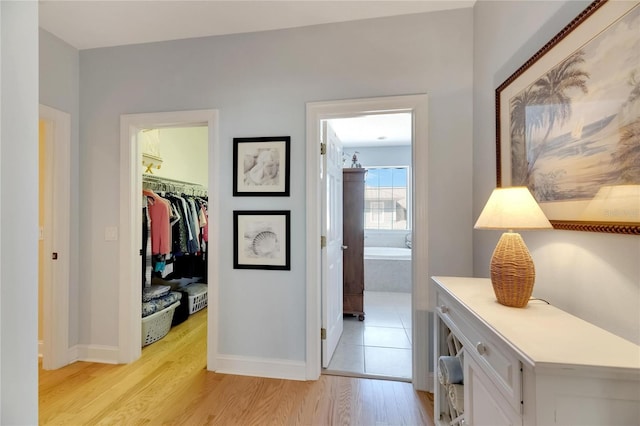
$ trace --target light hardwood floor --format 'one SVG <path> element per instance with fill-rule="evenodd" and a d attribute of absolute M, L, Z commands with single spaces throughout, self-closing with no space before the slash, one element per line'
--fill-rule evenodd
<path fill-rule="evenodd" d="M 127 365 L 114 365 L 78 362 L 57 370 L 39 372 L 39 417 L 41 425 L 394 425 L 433 425 L 433 394 L 414 391 L 410 383 L 324 375 L 317 381 L 296 381 L 218 374 L 206 370 L 206 309 L 191 316 L 187 321 L 173 328 L 165 338 L 144 348 L 142 359 Z"/>

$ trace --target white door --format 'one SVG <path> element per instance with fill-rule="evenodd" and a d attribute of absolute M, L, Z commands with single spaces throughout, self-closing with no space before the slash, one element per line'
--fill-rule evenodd
<path fill-rule="evenodd" d="M 40 345 L 39 352 L 42 356 L 42 365 L 44 369 L 56 369 L 69 364 L 68 348 L 69 312 L 70 218 L 70 143 L 70 114 L 44 105 L 39 105 L 40 167 L 41 197 L 39 201 L 41 214 L 39 254 L 39 325 Z"/>
<path fill-rule="evenodd" d="M 322 129 L 323 139 L 326 145 L 326 154 L 322 156 L 322 197 L 323 211 L 322 218 L 323 230 L 322 234 L 326 237 L 326 245 L 322 250 L 322 327 L 326 332 L 322 342 L 322 367 L 327 368 L 343 332 L 343 231 L 342 226 L 343 202 L 342 187 L 343 183 L 342 174 L 342 144 L 329 124 L 324 120 Z"/>

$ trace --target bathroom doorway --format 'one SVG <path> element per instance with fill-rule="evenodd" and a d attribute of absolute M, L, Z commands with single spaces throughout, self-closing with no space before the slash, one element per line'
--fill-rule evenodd
<path fill-rule="evenodd" d="M 364 283 L 363 302 L 364 316 L 343 315 L 343 332 L 329 362 L 323 361 L 323 373 L 369 377 L 379 377 L 405 381 L 412 381 L 411 256 L 411 228 L 412 206 L 411 175 L 412 153 L 412 114 L 408 112 L 387 112 L 326 120 L 326 126 L 339 140 L 342 147 L 342 167 L 346 169 L 364 169 L 364 202 L 362 211 L 352 212 L 345 208 L 344 214 L 356 214 L 362 216 L 356 221 L 363 224 L 364 238 L 364 257 L 356 261 L 364 267 L 362 271 Z M 354 223 L 350 218 L 344 218 L 346 223 Z M 346 191 L 344 197 L 351 196 Z"/>
<path fill-rule="evenodd" d="M 401 319 L 394 324 L 400 329 L 410 344 L 402 343 L 405 348 L 392 349 L 407 349 L 411 362 L 410 373 L 403 378 L 399 372 L 385 374 L 381 371 L 375 372 L 371 369 L 366 373 L 341 371 L 340 374 L 362 375 L 411 381 L 417 389 L 429 389 L 428 340 L 428 326 L 425 313 L 428 299 L 427 254 L 426 204 L 427 172 L 426 167 L 413 167 L 419 157 L 421 163 L 427 164 L 427 95 L 410 95 L 404 96 L 311 103 L 307 104 L 307 182 L 308 186 L 307 215 L 307 242 L 308 322 L 307 342 L 308 354 L 308 377 L 331 371 L 321 368 L 320 342 L 317 338 L 317 327 L 322 328 L 323 320 L 321 316 L 325 308 L 321 306 L 322 280 L 318 278 L 327 273 L 322 262 L 320 240 L 327 230 L 323 228 L 321 215 L 326 206 L 320 204 L 323 187 L 321 182 L 322 170 L 321 151 L 317 148 L 322 142 L 322 127 L 325 122 L 332 120 L 405 113 L 410 115 L 411 147 L 410 182 L 416 182 L 409 189 L 413 202 L 412 207 L 408 207 L 412 222 L 410 229 L 402 235 L 403 240 L 409 233 L 408 241 L 413 242 L 411 250 L 411 270 L 408 318 L 405 311 L 405 323 L 412 327 L 405 329 Z M 376 306 L 376 297 L 373 290 L 369 297 L 365 297 L 365 310 L 365 320 L 353 327 L 363 326 L 363 330 L 353 332 L 362 336 L 361 353 L 365 352 L 364 327 L 370 324 L 372 328 L 376 320 L 375 312 L 380 311 L 378 324 L 383 328 L 390 325 L 390 321 L 385 322 L 382 312 L 400 308 Z M 346 148 L 345 165 L 350 168 L 353 159 L 351 154 L 358 149 Z M 348 336 L 351 318 L 343 317 L 344 332 L 341 337 Z M 361 152 L 358 161 L 362 164 L 363 157 Z M 377 345 L 384 345 L 379 339 Z M 384 364 L 390 364 L 387 357 Z M 368 362 L 373 366 L 373 358 Z"/>

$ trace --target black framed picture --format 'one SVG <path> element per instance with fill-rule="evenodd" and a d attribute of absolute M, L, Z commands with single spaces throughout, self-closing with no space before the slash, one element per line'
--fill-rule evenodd
<path fill-rule="evenodd" d="M 234 269 L 290 270 L 290 211 L 234 211 Z"/>
<path fill-rule="evenodd" d="M 290 136 L 285 136 L 272 137 L 233 138 L 233 196 L 290 196 Z"/>

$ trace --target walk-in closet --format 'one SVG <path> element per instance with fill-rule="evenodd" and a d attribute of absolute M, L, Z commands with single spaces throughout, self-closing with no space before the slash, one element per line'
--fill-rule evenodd
<path fill-rule="evenodd" d="M 207 189 L 208 173 L 207 155 L 208 127 L 203 127 L 144 129 L 139 136 L 142 155 L 142 216 L 141 251 L 142 273 L 140 280 L 142 295 L 142 334 L 141 344 L 143 348 L 165 338 L 175 326 L 189 320 L 190 316 L 206 308 L 208 300 L 207 272 L 208 244 L 208 193 Z"/>

